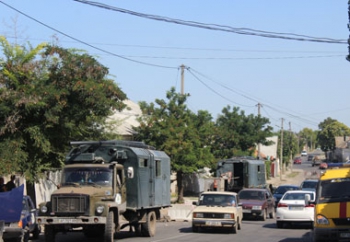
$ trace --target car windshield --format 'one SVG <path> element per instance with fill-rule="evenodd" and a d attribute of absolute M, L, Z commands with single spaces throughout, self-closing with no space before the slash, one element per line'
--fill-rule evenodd
<path fill-rule="evenodd" d="M 213 194 L 202 194 L 200 197 L 199 201 L 199 205 L 212 206 L 231 206 L 235 204 L 236 203 L 236 199 L 235 196 L 231 195 Z"/>
<path fill-rule="evenodd" d="M 247 190 L 243 190 L 239 193 L 239 197 L 240 199 L 255 200 L 263 200 L 265 199 L 264 192 L 262 191 L 257 191 L 253 190 L 249 191 Z"/>
<path fill-rule="evenodd" d="M 277 188 L 275 192 L 275 194 L 283 194 L 288 191 L 291 190 L 298 190 L 298 188 L 296 187 L 291 187 L 281 186 Z"/>
<path fill-rule="evenodd" d="M 308 194 L 310 195 L 310 200 L 314 200 L 315 199 L 314 197 L 314 193 L 309 193 L 301 192 L 299 193 L 286 193 L 284 197 L 283 196 L 283 200 L 305 200 L 305 195 Z"/>
<path fill-rule="evenodd" d="M 62 185 L 66 185 L 77 184 L 79 185 L 84 184 L 96 184 L 100 185 L 111 186 L 112 184 L 112 170 L 105 168 L 86 168 L 82 169 L 81 167 L 77 168 L 65 168 L 62 175 Z"/>
<path fill-rule="evenodd" d="M 309 188 L 316 189 L 317 185 L 317 181 L 304 181 L 302 185 L 302 188 Z"/>

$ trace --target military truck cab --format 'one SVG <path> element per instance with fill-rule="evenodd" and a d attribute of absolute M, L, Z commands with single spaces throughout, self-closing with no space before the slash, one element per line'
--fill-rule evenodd
<path fill-rule="evenodd" d="M 128 225 L 144 236 L 155 236 L 156 219 L 160 219 L 160 209 L 170 206 L 170 159 L 164 152 L 156 150 L 152 147 L 148 146 L 141 142 L 121 141 L 79 141 L 70 143 L 75 147 L 67 154 L 66 163 L 62 171 L 61 187 L 51 195 L 50 201 L 40 204 L 39 223 L 45 226 L 45 241 L 54 241 L 57 232 L 69 232 L 81 227 L 86 237 L 104 237 L 104 241 L 113 241 L 114 234 Z"/>

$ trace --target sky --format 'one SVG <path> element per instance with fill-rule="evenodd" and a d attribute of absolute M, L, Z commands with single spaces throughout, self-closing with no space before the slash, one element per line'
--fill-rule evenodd
<path fill-rule="evenodd" d="M 276 130 L 282 128 L 298 132 L 304 128 L 318 130 L 319 123 L 330 117 L 350 127 L 350 102 L 348 98 L 350 89 L 350 63 L 345 59 L 348 52 L 347 40 L 349 35 L 348 1 L 332 0 L 297 0 L 291 1 L 271 0 L 267 1 L 255 0 L 193 0 L 189 1 L 133 0 L 126 1 L 102 0 L 97 2 L 65 0 L 56 1 L 50 0 L 0 0 L 0 34 L 6 37 L 9 42 L 22 44 L 28 42 L 33 46 L 44 42 L 56 44 L 65 48 L 72 48 L 86 51 L 109 69 L 110 76 L 133 102 L 143 101 L 150 103 L 158 99 L 166 100 L 166 92 L 175 87 L 177 92 L 189 94 L 187 105 L 189 109 L 196 113 L 200 110 L 207 110 L 215 120 L 225 106 L 238 107 L 247 115 L 259 113 L 270 120 L 270 125 Z M 95 3 L 103 4 L 106 8 L 98 7 Z M 185 66 L 183 76 L 181 72 L 181 65 Z"/>

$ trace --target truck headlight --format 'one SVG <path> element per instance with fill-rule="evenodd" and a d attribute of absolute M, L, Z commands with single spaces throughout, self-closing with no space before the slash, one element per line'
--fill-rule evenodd
<path fill-rule="evenodd" d="M 104 210 L 104 206 L 100 205 L 96 207 L 96 213 L 98 214 L 102 214 Z"/>
<path fill-rule="evenodd" d="M 252 209 L 255 210 L 262 210 L 262 206 L 252 206 Z"/>
<path fill-rule="evenodd" d="M 203 213 L 193 213 L 193 218 L 203 218 L 203 216 L 204 218 Z"/>
<path fill-rule="evenodd" d="M 328 225 L 329 223 L 328 219 L 324 216 L 322 215 L 317 215 L 316 218 L 316 223 L 319 224 Z"/>
<path fill-rule="evenodd" d="M 45 213 L 43 214 L 47 213 L 48 210 L 46 206 L 44 205 L 45 206 L 41 206 L 40 209 L 41 213 Z"/>

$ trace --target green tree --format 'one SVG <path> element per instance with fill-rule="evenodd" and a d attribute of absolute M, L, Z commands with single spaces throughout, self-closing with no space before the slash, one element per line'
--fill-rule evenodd
<path fill-rule="evenodd" d="M 69 50 L 54 46 L 42 44 L 35 48 L 10 44 L 4 37 L 0 37 L 0 42 L 4 56 L 0 60 L 0 174 L 7 174 L 15 172 L 22 172 L 30 182 L 36 181 L 41 171 L 62 165 L 71 140 L 80 140 L 101 139 L 108 136 L 103 127 L 106 117 L 110 115 L 112 109 L 121 109 L 124 105 L 121 101 L 127 97 L 113 81 L 107 78 L 108 69 L 87 54 L 74 50 Z"/>
<path fill-rule="evenodd" d="M 189 110 L 186 105 L 187 96 L 176 93 L 173 87 L 166 95 L 168 101 L 156 99 L 154 103 L 147 104 L 146 102 L 140 102 L 140 107 L 142 111 L 143 115 L 139 118 L 140 126 L 132 128 L 137 132 L 136 139 L 144 142 L 166 152 L 171 159 L 172 170 L 176 172 L 177 176 L 178 198 L 178 202 L 183 203 L 183 193 L 182 178 L 183 174 L 187 174 L 197 172 L 200 167 L 209 166 L 213 163 L 213 157 L 210 151 L 210 144 L 207 139 L 210 139 L 210 131 L 212 126 L 211 117 L 206 111 L 200 111 L 197 116 Z"/>
<path fill-rule="evenodd" d="M 223 109 L 221 114 L 216 121 L 216 134 L 215 145 L 213 148 L 213 152 L 216 157 L 221 159 L 230 158 L 239 155 L 252 155 L 255 150 L 256 145 L 259 143 L 265 145 L 270 145 L 273 143 L 265 138 L 273 136 L 271 125 L 269 127 L 269 120 L 259 115 L 255 116 L 252 114 L 246 116 L 244 111 L 240 111 L 238 107 L 232 107 L 228 106 Z"/>
<path fill-rule="evenodd" d="M 317 131 L 313 131 L 312 129 L 308 128 L 303 128 L 299 133 L 299 151 L 303 150 L 304 148 L 308 148 L 310 151 L 314 149 L 317 145 Z"/>
<path fill-rule="evenodd" d="M 328 118 L 319 124 L 319 128 L 320 130 L 318 133 L 317 140 L 319 144 L 321 149 L 326 152 L 329 151 L 333 151 L 335 148 L 335 137 L 340 136 L 349 136 L 350 134 L 350 128 L 344 124 L 328 117 Z"/>

